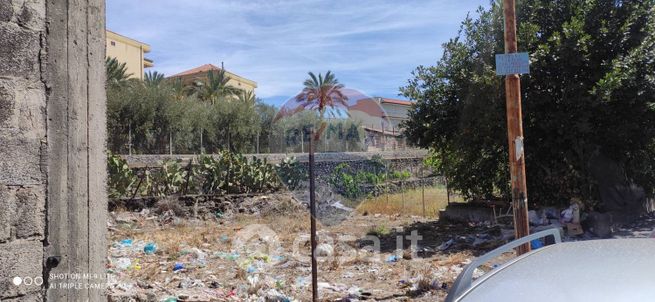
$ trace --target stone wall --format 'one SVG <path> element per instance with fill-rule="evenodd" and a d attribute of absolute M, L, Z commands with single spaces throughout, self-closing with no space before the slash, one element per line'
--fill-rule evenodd
<path fill-rule="evenodd" d="M 426 170 L 422 172 L 423 160 L 428 153 L 424 150 L 412 150 L 410 151 L 388 152 L 358 152 L 336 153 L 318 153 L 316 156 L 316 170 L 315 174 L 320 181 L 327 181 L 328 178 L 339 164 L 346 163 L 354 172 L 361 171 L 374 172 L 374 167 L 370 159 L 376 155 L 382 157 L 391 171 L 407 171 L 411 172 L 413 176 L 419 176 L 424 172 L 426 177 L 430 172 Z M 137 170 L 146 169 L 159 169 L 164 161 L 169 160 L 181 160 L 182 166 L 186 166 L 189 160 L 194 159 L 196 155 L 135 155 L 129 156 L 123 155 L 121 156 L 127 160 L 130 167 Z M 264 158 L 270 163 L 274 164 L 279 162 L 288 156 L 294 156 L 304 165 L 306 170 L 308 167 L 307 154 L 258 154 L 256 155 L 246 155 L 247 159 L 253 156 L 260 158 Z"/>
<path fill-rule="evenodd" d="M 105 107 L 105 23 L 104 0 L 69 1 L 49 0 L 0 0 L 0 172 L 0 285 L 0 301 L 106 301 L 102 289 L 83 289 L 89 283 L 103 285 L 100 277 L 90 281 L 66 279 L 60 281 L 81 283 L 82 289 L 53 289 L 54 281 L 49 279 L 49 273 L 105 275 L 106 202 Z"/>
<path fill-rule="evenodd" d="M 14 299 L 22 301 L 34 301 L 43 300 L 44 289 L 36 284 L 15 286 L 12 282 L 14 277 L 26 277 L 43 281 L 43 269 L 45 230 L 46 178 L 44 161 L 45 157 L 46 125 L 46 86 L 43 80 L 43 72 L 44 42 L 46 29 L 45 0 L 1 0 L 0 5 L 0 172 L 0 252 L 0 300 L 7 301 Z"/>

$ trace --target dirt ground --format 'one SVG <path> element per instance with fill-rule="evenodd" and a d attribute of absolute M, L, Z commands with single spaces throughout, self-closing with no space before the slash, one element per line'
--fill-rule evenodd
<path fill-rule="evenodd" d="M 207 220 L 182 219 L 172 214 L 172 210 L 145 210 L 139 213 L 127 212 L 114 212 L 109 223 L 110 239 L 108 249 L 108 289 L 111 301 L 311 301 L 311 275 L 309 233 L 309 214 L 305 206 L 293 201 L 270 200 L 262 197 L 263 202 L 248 203 L 248 207 L 257 208 L 254 214 L 229 214 L 217 213 L 214 218 Z M 482 224 L 457 224 L 413 216 L 370 214 L 366 211 L 325 211 L 326 217 L 318 218 L 318 287 L 320 301 L 443 301 L 454 280 L 471 259 L 504 243 L 514 232 L 510 229 Z M 616 229 L 614 238 L 650 237 L 655 226 L 655 216 L 651 215 L 623 228 Z M 513 257 L 514 253 L 508 253 L 478 269 L 473 276 L 479 276 Z M 574 238 L 564 237 L 566 241 L 596 239 L 585 234 Z M 335 220 L 333 215 L 348 213 L 343 217 Z"/>
<path fill-rule="evenodd" d="M 152 215 L 145 211 L 141 213 L 114 213 L 110 226 L 109 267 L 109 290 L 112 301 L 311 301 L 311 277 L 309 233 L 309 216 L 306 210 L 297 207 L 293 210 L 265 212 L 258 215 L 238 215 L 217 218 L 211 221 L 198 221 Z M 318 278 L 319 297 L 323 301 L 442 301 L 455 278 L 473 257 L 500 244 L 497 240 L 480 240 L 475 238 L 499 238 L 499 229 L 486 226 L 453 225 L 419 217 L 377 215 L 364 215 L 353 212 L 341 223 L 329 226 L 321 225 L 319 219 Z M 411 249 L 411 236 L 413 230 L 421 237 Z M 371 236 L 379 237 L 379 248 L 375 244 L 375 240 Z M 157 251 L 147 250 L 153 243 Z M 476 241 L 475 247 L 466 243 Z"/>

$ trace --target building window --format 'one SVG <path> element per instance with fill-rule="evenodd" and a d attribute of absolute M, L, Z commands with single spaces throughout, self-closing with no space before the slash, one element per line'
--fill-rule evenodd
<path fill-rule="evenodd" d="M 115 44 L 116 46 L 115 41 L 110 41 L 111 46 L 115 46 Z"/>

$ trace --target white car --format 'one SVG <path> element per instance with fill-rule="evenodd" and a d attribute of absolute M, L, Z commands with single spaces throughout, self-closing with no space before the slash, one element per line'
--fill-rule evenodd
<path fill-rule="evenodd" d="M 486 302 L 501 301 L 506 302 L 578 301 L 609 302 L 626 301 L 632 302 L 647 301 L 655 301 L 655 240 L 650 238 L 636 239 L 610 239 L 570 242 L 562 243 L 558 229 L 551 229 L 518 239 L 500 247 L 476 259 L 464 269 L 451 288 L 445 302 Z M 546 236 L 554 236 L 555 244 L 537 249 L 513 259 L 490 271 L 476 280 L 472 281 L 473 270 L 492 259 L 521 245 Z"/>

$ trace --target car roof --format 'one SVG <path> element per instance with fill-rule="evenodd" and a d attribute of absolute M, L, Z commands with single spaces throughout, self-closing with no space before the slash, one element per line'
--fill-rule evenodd
<path fill-rule="evenodd" d="M 531 301 L 535 302 L 548 301 L 655 301 L 655 239 L 610 239 L 561 243 L 541 248 L 523 256 L 515 259 L 481 277 L 455 301 L 463 302 L 484 301 Z"/>

